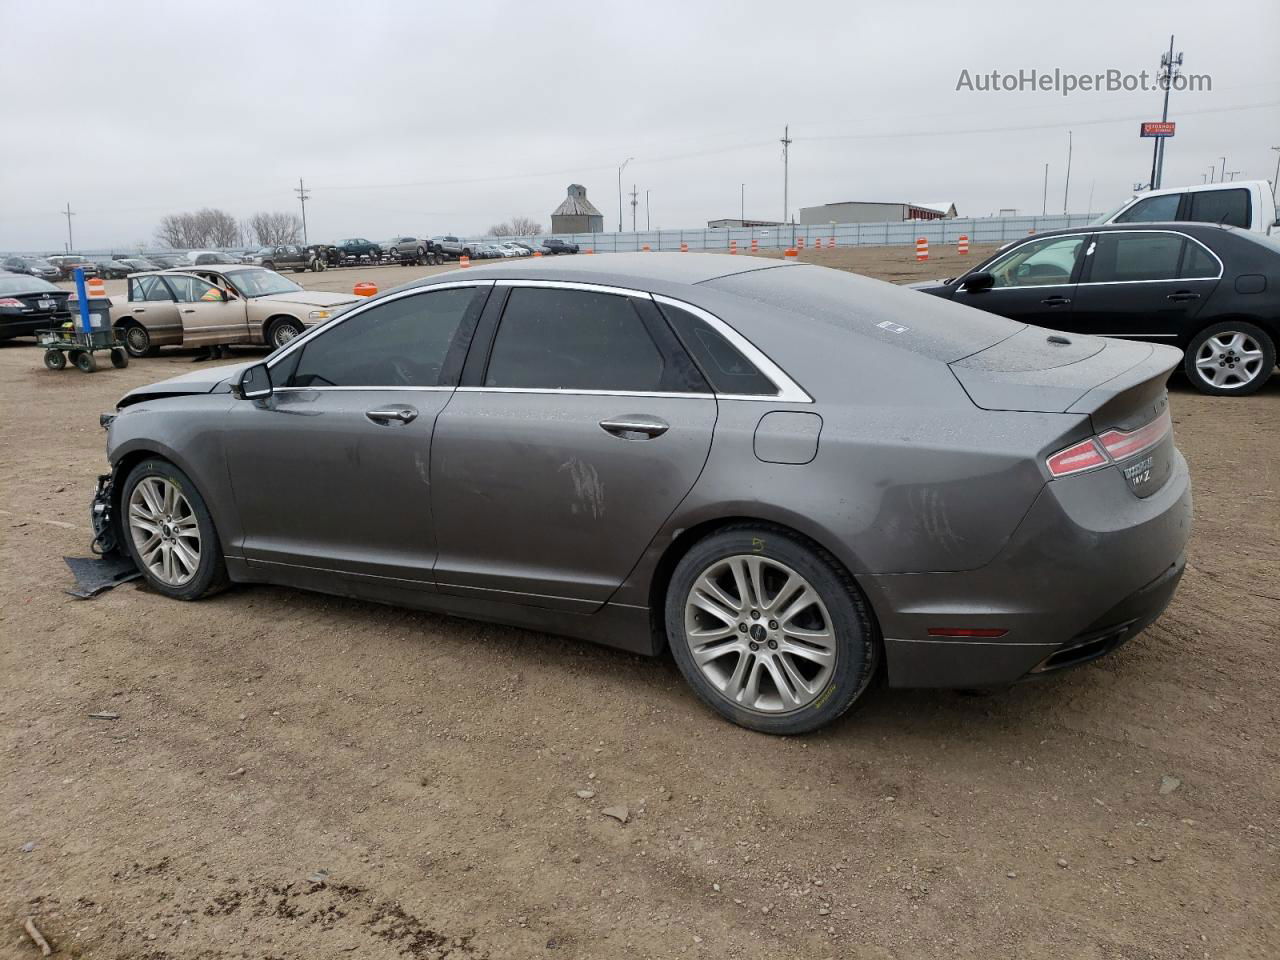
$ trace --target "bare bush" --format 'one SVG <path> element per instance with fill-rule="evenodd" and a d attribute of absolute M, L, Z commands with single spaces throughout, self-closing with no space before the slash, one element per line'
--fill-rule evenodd
<path fill-rule="evenodd" d="M 534 219 L 522 216 L 515 216 L 510 221 L 492 225 L 489 229 L 487 235 L 492 236 L 535 236 L 543 233 L 543 226 Z"/>
<path fill-rule="evenodd" d="M 191 249 L 203 247 L 229 247 L 237 244 L 241 237 L 240 227 L 235 218 L 225 211 L 212 208 L 206 208 L 198 211 L 167 215 L 162 218 L 156 232 L 156 241 L 168 247 L 180 249 Z"/>

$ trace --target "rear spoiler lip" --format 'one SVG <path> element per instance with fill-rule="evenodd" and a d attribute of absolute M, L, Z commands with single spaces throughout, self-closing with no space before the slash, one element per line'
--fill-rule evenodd
<path fill-rule="evenodd" d="M 1146 424 L 1161 414 L 1168 407 L 1167 383 L 1169 376 L 1181 364 L 1183 355 L 1181 350 L 1165 344 L 1147 344 L 1149 351 L 1147 356 L 1127 369 L 1090 389 L 1076 400 L 1065 412 L 1088 414 L 1097 434 L 1110 429 L 1128 430 Z M 1144 403 L 1136 407 L 1131 392 L 1145 384 L 1148 397 Z M 1111 409 L 1114 402 L 1125 394 L 1122 412 Z"/>

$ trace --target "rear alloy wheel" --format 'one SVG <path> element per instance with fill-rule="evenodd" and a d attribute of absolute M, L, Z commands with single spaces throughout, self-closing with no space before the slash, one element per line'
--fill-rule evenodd
<path fill-rule="evenodd" d="M 282 318 L 275 321 L 271 324 L 267 338 L 272 347 L 279 348 L 301 334 L 302 328 L 298 321 L 291 318 Z"/>
<path fill-rule="evenodd" d="M 727 719 L 750 729 L 773 734 L 796 734 L 812 731 L 836 719 L 852 706 L 873 679 L 878 660 L 874 630 L 857 586 L 829 554 L 785 532 L 765 526 L 747 525 L 730 527 L 695 544 L 676 567 L 668 587 L 665 615 L 667 634 L 677 665 L 700 698 Z"/>
<path fill-rule="evenodd" d="M 187 476 L 169 462 L 149 459 L 135 467 L 126 480 L 122 499 L 127 546 L 130 554 L 152 588 L 174 599 L 192 600 L 220 589 L 228 582 L 219 541 L 206 505 Z"/>
<path fill-rule="evenodd" d="M 1242 321 L 1226 321 L 1207 328 L 1192 340 L 1185 354 L 1184 368 L 1193 385 L 1201 392 L 1213 395 L 1246 395 L 1257 391 L 1271 375 L 1276 361 L 1275 347 L 1270 337 L 1254 324 Z"/>
<path fill-rule="evenodd" d="M 153 356 L 156 352 L 157 348 L 152 345 L 149 333 L 143 325 L 134 323 L 126 329 L 124 339 L 126 349 L 131 356 L 138 358 Z"/>

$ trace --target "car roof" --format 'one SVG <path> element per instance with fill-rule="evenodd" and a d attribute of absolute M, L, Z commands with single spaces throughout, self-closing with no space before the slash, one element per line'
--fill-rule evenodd
<path fill-rule="evenodd" d="M 524 258 L 492 265 L 469 267 L 465 276 L 456 270 L 423 278 L 405 286 L 428 286 L 446 279 L 452 281 L 474 277 L 478 279 L 539 279 L 600 284 L 644 289 L 652 285 L 691 285 L 751 271 L 786 268 L 794 266 L 775 259 L 707 253 L 622 253 L 593 256 L 580 254 L 571 258 Z"/>
<path fill-rule="evenodd" d="M 1088 233 L 1094 233 L 1168 231 L 1192 234 L 1201 239 L 1219 232 L 1224 233 L 1238 232 L 1239 228 L 1231 225 L 1196 221 L 1157 221 L 1155 222 L 1138 222 L 1086 225 L 1040 232 L 1013 241 L 1009 246 L 1030 240 L 1048 237 Z"/>

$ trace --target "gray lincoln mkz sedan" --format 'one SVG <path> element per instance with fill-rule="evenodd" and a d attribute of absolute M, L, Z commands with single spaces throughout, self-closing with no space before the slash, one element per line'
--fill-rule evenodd
<path fill-rule="evenodd" d="M 1168 603 L 1182 572 L 1191 512 L 1187 465 L 1174 446 L 1164 380 L 1181 359 L 1172 347 L 1055 333 L 843 272 L 739 256 L 648 253 L 517 262 L 429 277 L 351 308 L 253 364 L 203 370 L 128 393 L 108 422 L 111 474 L 101 479 L 93 513 L 101 547 L 121 543 L 159 593 L 192 600 L 235 582 L 270 582 L 558 632 L 652 655 L 668 645 L 696 695 L 731 721 L 772 734 L 811 731 L 846 712 L 883 668 L 892 687 L 1000 685 L 1066 668 L 1104 655 L 1152 622 Z"/>

